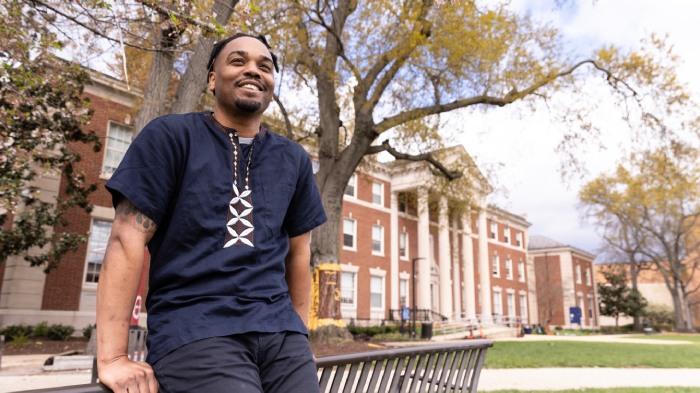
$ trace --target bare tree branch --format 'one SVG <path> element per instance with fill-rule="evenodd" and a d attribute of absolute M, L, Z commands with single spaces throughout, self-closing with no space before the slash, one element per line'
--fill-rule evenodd
<path fill-rule="evenodd" d="M 400 159 L 412 161 L 426 161 L 432 165 L 450 181 L 455 180 L 462 177 L 462 173 L 458 171 L 454 171 L 450 170 L 433 157 L 431 153 L 413 155 L 399 152 L 389 144 L 389 141 L 385 140 L 381 145 L 371 146 L 366 151 L 365 155 L 373 155 L 385 151 L 387 152 L 397 159 Z"/>
<path fill-rule="evenodd" d="M 277 104 L 282 114 L 285 124 L 286 131 L 288 139 L 293 139 L 294 136 L 293 129 L 288 113 L 285 107 L 277 94 L 273 94 L 273 99 Z"/>
<path fill-rule="evenodd" d="M 437 104 L 408 110 L 393 116 L 386 118 L 376 125 L 375 132 L 380 133 L 404 123 L 431 115 L 442 113 L 457 109 L 480 104 L 499 106 L 505 106 L 534 93 L 539 89 L 557 79 L 571 74 L 577 69 L 584 65 L 591 65 L 606 75 L 606 79 L 612 86 L 617 87 L 617 84 L 621 84 L 635 96 L 638 94 L 629 84 L 612 74 L 612 72 L 603 67 L 593 60 L 584 60 L 563 71 L 544 78 L 534 83 L 522 91 L 512 90 L 504 96 L 500 97 L 485 95 L 480 95 L 458 100 L 445 104 Z"/>

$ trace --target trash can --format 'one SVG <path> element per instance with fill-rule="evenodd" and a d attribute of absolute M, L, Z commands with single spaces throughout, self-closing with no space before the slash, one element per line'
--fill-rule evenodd
<path fill-rule="evenodd" d="M 424 339 L 431 339 L 433 335 L 433 323 L 431 322 L 425 322 L 421 323 L 421 338 Z"/>

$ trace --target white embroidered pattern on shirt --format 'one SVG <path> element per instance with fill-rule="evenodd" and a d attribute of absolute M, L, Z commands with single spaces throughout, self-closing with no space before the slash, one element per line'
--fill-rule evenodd
<path fill-rule="evenodd" d="M 234 182 L 233 187 L 233 197 L 229 203 L 230 219 L 227 223 L 227 228 L 228 232 L 231 237 L 229 241 L 224 245 L 224 249 L 240 242 L 253 248 L 254 245 L 249 237 L 255 229 L 251 221 L 253 208 L 251 201 L 252 191 L 247 189 L 240 193 L 237 186 Z"/>

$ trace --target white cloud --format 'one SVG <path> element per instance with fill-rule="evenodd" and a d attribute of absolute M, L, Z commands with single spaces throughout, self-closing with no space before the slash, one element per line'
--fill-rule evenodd
<path fill-rule="evenodd" d="M 508 193 L 495 193 L 491 201 L 517 214 L 525 214 L 532 225 L 530 233 L 543 235 L 591 251 L 599 249 L 600 241 L 593 227 L 581 221 L 577 206 L 577 192 L 584 182 L 602 171 L 611 171 L 616 160 L 630 147 L 629 134 L 615 109 L 602 95 L 600 99 L 600 107 L 595 113 L 596 123 L 602 127 L 601 143 L 607 149 L 600 151 L 595 149 L 581 156 L 586 160 L 588 176 L 563 180 L 558 171 L 562 158 L 553 151 L 561 139 L 563 125 L 558 123 L 543 105 L 532 112 L 516 105 L 485 111 L 465 111 L 448 116 L 447 128 L 460 133 L 460 141 L 482 167 L 495 169 L 498 186 L 506 187 Z M 560 28 L 572 52 L 584 56 L 602 45 L 610 43 L 628 49 L 637 48 L 641 39 L 654 33 L 668 36 L 682 62 L 679 72 L 680 79 L 686 82 L 696 97 L 700 94 L 700 53 L 695 42 L 700 33 L 700 25 L 697 20 L 700 2 L 677 0 L 673 1 L 633 0 L 593 1 L 583 0 L 557 8 L 552 0 L 513 0 L 511 5 L 517 12 L 528 12 L 534 19 L 549 22 Z M 578 97 L 559 97 L 565 100 L 574 100 Z"/>

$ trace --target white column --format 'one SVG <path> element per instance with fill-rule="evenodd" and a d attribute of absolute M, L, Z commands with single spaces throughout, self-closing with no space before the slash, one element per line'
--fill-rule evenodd
<path fill-rule="evenodd" d="M 482 323 L 487 324 L 492 324 L 492 306 L 491 281 L 491 270 L 489 265 L 488 250 L 488 240 L 487 227 L 486 206 L 482 206 L 479 212 L 479 231 L 478 235 L 479 247 L 479 271 L 481 298 L 481 309 Z"/>
<path fill-rule="evenodd" d="M 475 289 L 476 285 L 474 271 L 473 244 L 471 234 L 471 215 L 469 210 L 462 215 L 462 226 L 463 230 L 462 239 L 463 246 L 462 251 L 462 261 L 464 273 L 464 291 L 466 318 L 471 319 L 476 318 L 476 303 L 475 298 L 476 294 Z"/>
<path fill-rule="evenodd" d="M 398 211 L 398 198 L 396 192 L 391 192 L 390 203 L 391 212 L 390 215 L 390 285 L 391 289 L 390 304 L 391 309 L 399 309 L 399 250 Z"/>
<path fill-rule="evenodd" d="M 452 319 L 452 310 L 451 277 L 450 273 L 451 267 L 450 255 L 449 234 L 448 201 L 445 196 L 441 196 L 439 202 L 439 247 L 438 251 L 440 275 L 440 313 Z"/>
<path fill-rule="evenodd" d="M 459 244 L 458 221 L 458 217 L 455 215 L 452 220 L 452 232 L 451 241 L 452 249 L 451 260 L 453 276 L 453 283 L 452 288 L 453 292 L 452 296 L 454 305 L 454 319 L 461 319 L 462 313 L 461 285 L 462 279 L 460 271 Z"/>
<path fill-rule="evenodd" d="M 429 219 L 428 190 L 422 187 L 417 189 L 418 215 L 418 229 L 417 233 L 418 241 L 418 253 L 417 257 L 422 258 L 417 261 L 417 283 L 416 287 L 417 293 L 417 297 L 416 304 L 419 309 L 431 309 L 430 278 L 431 278 L 430 265 L 429 235 Z"/>

